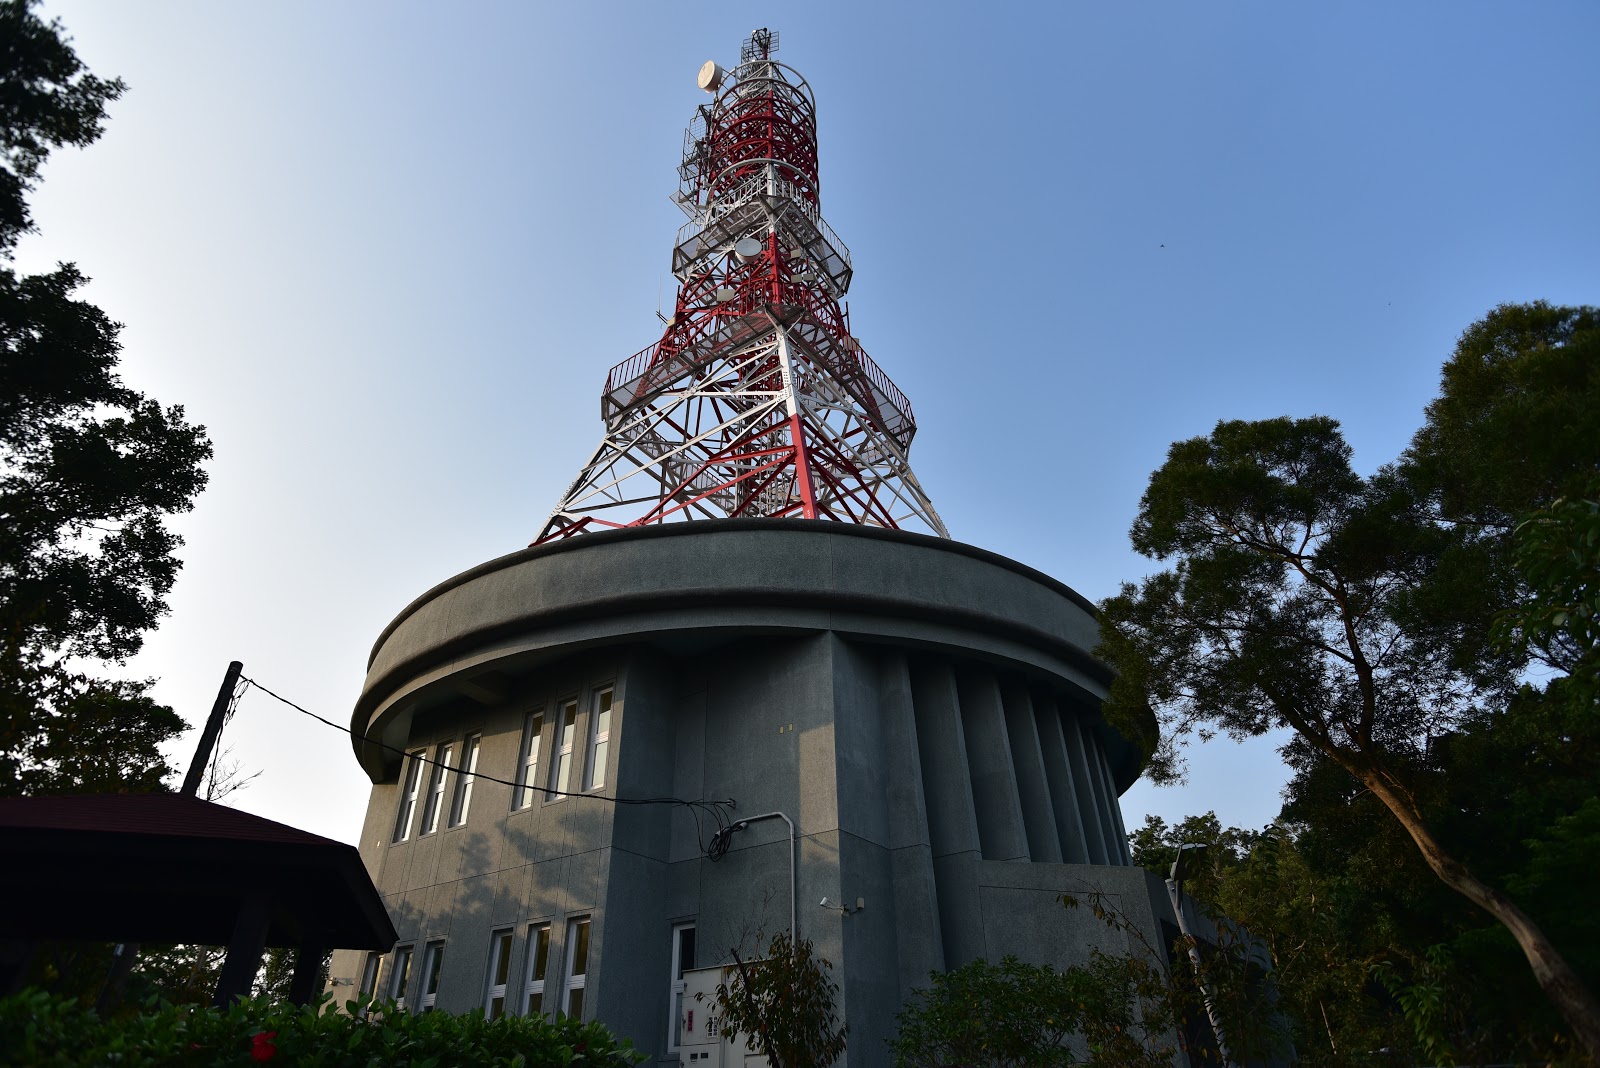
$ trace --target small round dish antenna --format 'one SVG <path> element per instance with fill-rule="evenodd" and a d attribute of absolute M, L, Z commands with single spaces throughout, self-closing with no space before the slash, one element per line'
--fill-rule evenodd
<path fill-rule="evenodd" d="M 753 237 L 747 237 L 737 242 L 734 247 L 735 254 L 743 261 L 749 261 L 760 256 L 764 247 L 761 241 Z"/>
<path fill-rule="evenodd" d="M 697 84 L 699 88 L 709 93 L 716 93 L 726 76 L 725 70 L 713 60 L 708 60 L 700 68 L 697 77 Z"/>

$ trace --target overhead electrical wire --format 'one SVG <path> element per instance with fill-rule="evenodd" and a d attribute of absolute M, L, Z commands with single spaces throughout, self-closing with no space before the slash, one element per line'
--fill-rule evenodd
<path fill-rule="evenodd" d="M 681 806 L 689 810 L 695 821 L 698 847 L 712 861 L 720 860 L 727 850 L 727 843 L 731 835 L 730 821 L 726 811 L 737 807 L 733 799 L 710 800 L 706 799 L 687 800 L 674 797 L 630 798 L 600 793 L 566 791 L 507 780 L 478 771 L 471 771 L 362 735 L 357 735 L 350 728 L 321 716 L 278 694 L 255 680 L 241 675 L 241 687 L 235 694 L 232 702 L 235 706 L 246 690 L 252 687 L 285 705 L 323 724 L 405 758 L 442 768 L 446 770 L 518 789 L 536 791 L 547 796 L 576 797 L 609 802 L 620 805 L 666 805 Z M 701 812 L 711 815 L 717 827 L 708 845 L 702 837 Z"/>

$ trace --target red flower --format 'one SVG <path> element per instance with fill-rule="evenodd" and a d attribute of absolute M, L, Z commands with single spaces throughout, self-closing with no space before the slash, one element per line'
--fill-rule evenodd
<path fill-rule="evenodd" d="M 271 1060 L 277 1054 L 277 1046 L 271 1041 L 276 1037 L 277 1031 L 256 1033 L 252 1038 L 251 1055 L 252 1059 L 257 1062 L 265 1062 Z"/>

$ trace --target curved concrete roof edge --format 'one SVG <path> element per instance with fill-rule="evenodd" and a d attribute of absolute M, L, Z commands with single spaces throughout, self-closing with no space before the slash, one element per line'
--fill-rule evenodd
<path fill-rule="evenodd" d="M 413 599 L 388 623 L 373 644 L 367 663 L 369 669 L 389 636 L 415 611 L 444 592 L 489 573 L 547 555 L 580 549 L 585 545 L 623 540 L 693 535 L 728 530 L 789 530 L 819 534 L 874 538 L 938 548 L 994 564 L 1049 586 L 1098 619 L 1096 604 L 1056 578 L 1003 555 L 970 544 L 919 533 L 821 520 L 737 518 L 700 520 L 599 531 L 575 535 L 561 541 L 531 546 L 481 563 L 440 582 Z"/>

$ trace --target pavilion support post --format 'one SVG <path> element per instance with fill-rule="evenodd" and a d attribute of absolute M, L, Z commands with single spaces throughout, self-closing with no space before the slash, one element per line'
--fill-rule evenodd
<path fill-rule="evenodd" d="M 309 1005 L 317 993 L 316 987 L 327 948 L 322 937 L 308 936 L 298 948 L 289 993 L 291 1003 L 300 1006 Z"/>
<path fill-rule="evenodd" d="M 33 939 L 9 939 L 0 939 L 0 996 L 8 996 L 19 992 L 25 984 L 38 949 L 38 942 Z"/>
<path fill-rule="evenodd" d="M 237 997 L 248 997 L 262 958 L 270 920 L 270 899 L 267 893 L 258 890 L 242 900 L 213 1000 L 213 1005 L 220 1008 L 228 1007 Z"/>

